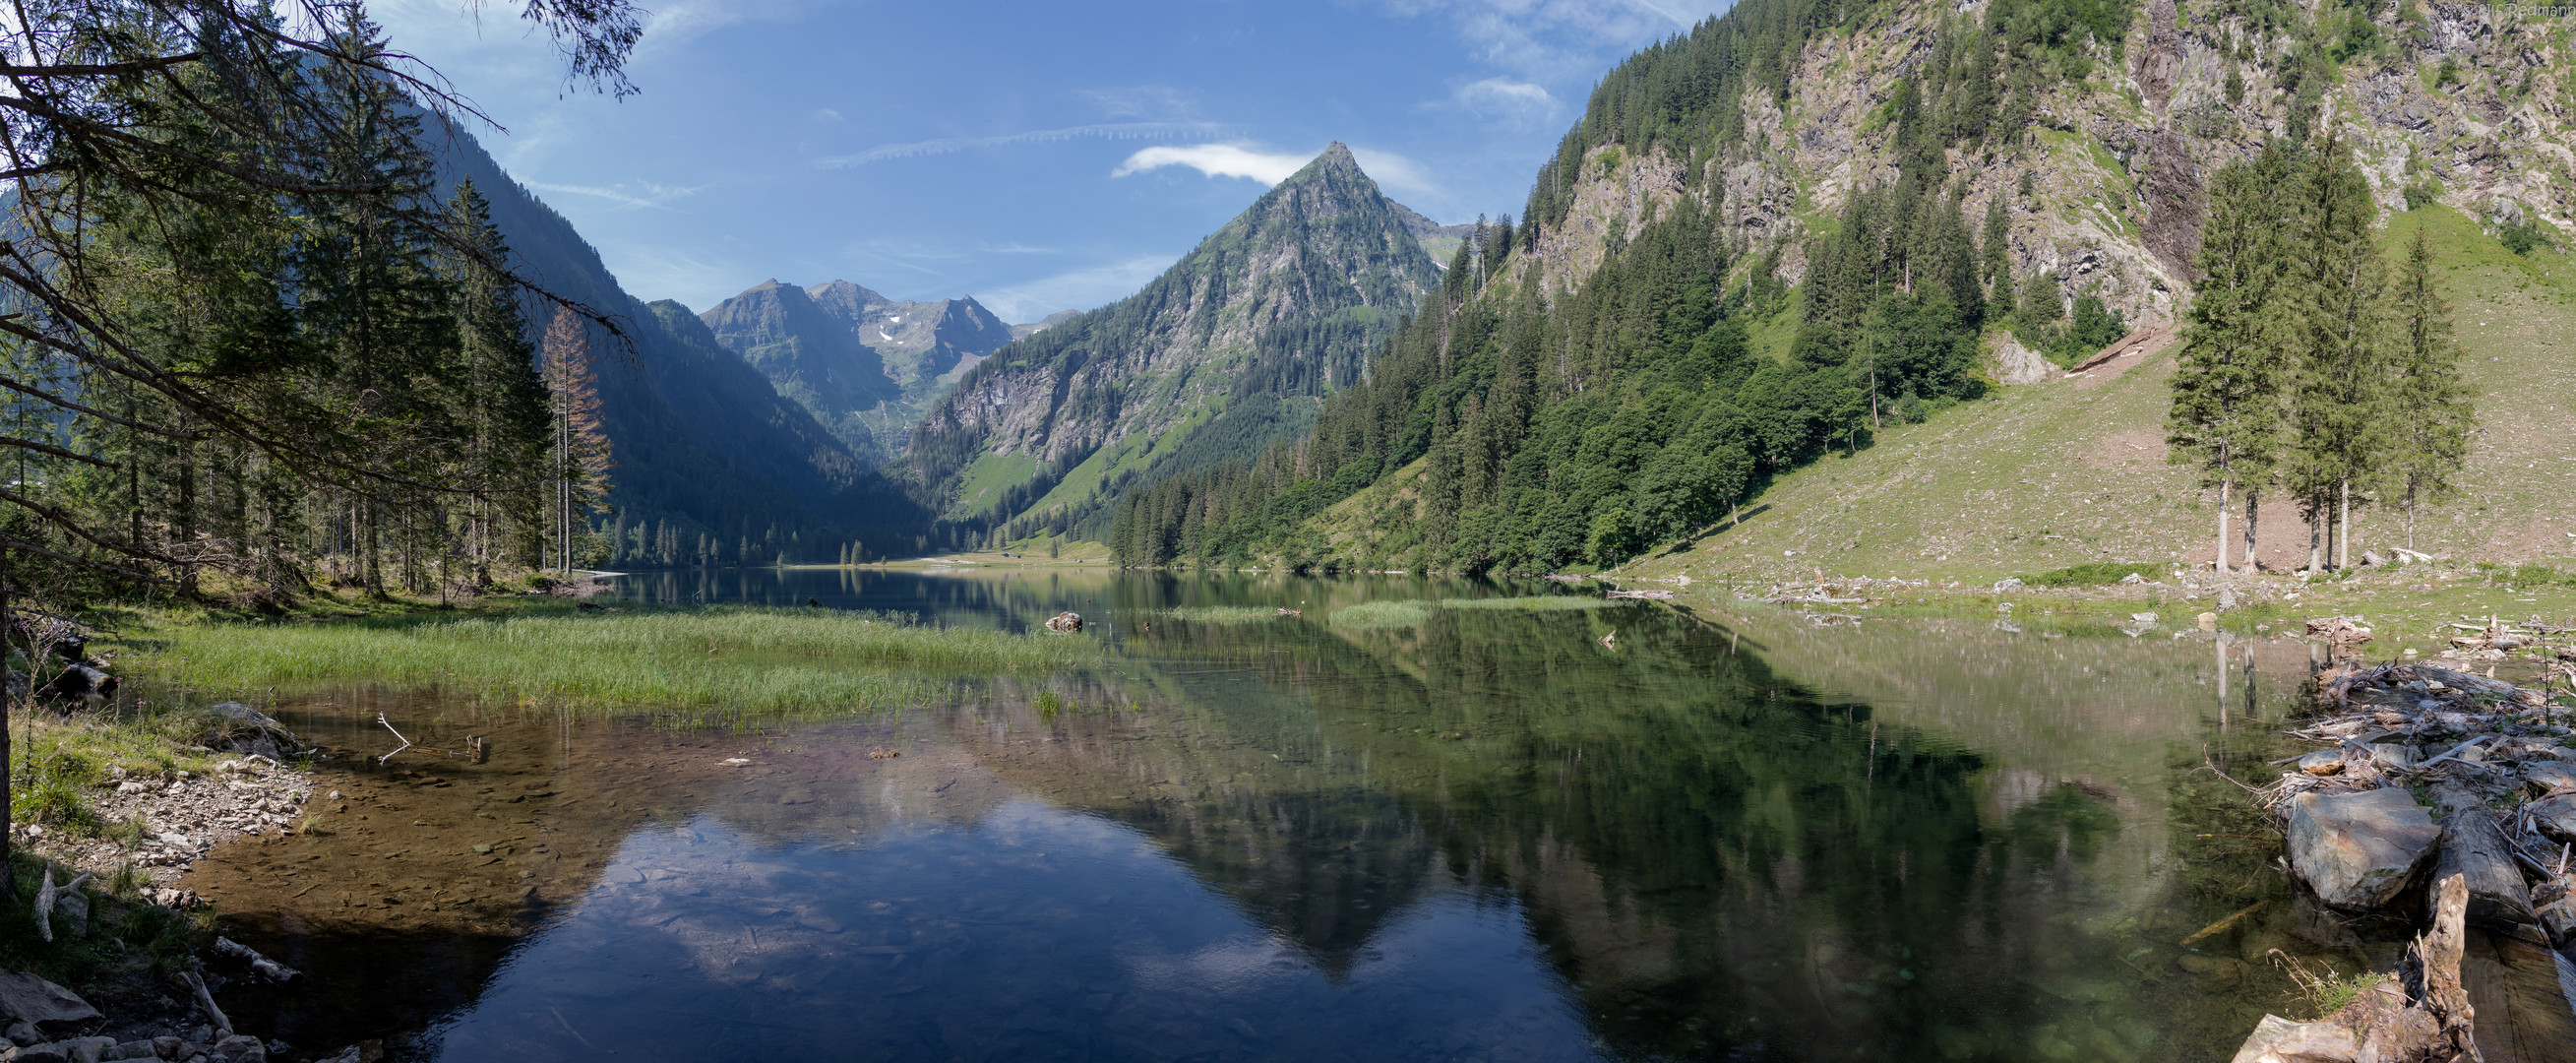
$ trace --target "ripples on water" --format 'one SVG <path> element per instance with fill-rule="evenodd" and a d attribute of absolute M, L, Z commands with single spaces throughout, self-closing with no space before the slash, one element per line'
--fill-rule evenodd
<path fill-rule="evenodd" d="M 1424 609 L 1419 624 L 1334 625 L 1332 613 L 1362 603 L 1565 592 L 1437 579 L 807 571 L 627 576 L 621 596 L 900 610 L 937 623 L 1027 628 L 1066 607 L 1117 648 L 1102 674 L 994 685 L 967 702 L 830 725 L 681 730 L 417 692 L 313 691 L 280 713 L 338 753 L 317 788 L 347 792 L 348 809 L 317 808 L 331 833 L 233 847 L 194 878 L 247 939 L 316 975 L 290 992 L 241 986 L 227 1000 L 249 1025 L 310 1046 L 392 1034 L 411 1059 L 605 1058 L 1378 1059 L 2221 1059 L 2262 1011 L 2290 1009 L 2264 951 L 2316 952 L 2262 842 L 2228 841 L 2204 759 L 2258 762 L 2298 661 L 2252 670 L 2246 649 L 2164 638 L 2054 637 L 1933 623 L 1817 627 L 1789 614 L 1720 615 L 1640 602 L 1598 609 Z M 480 733 L 496 752 L 485 764 L 408 753 L 374 771 L 356 754 L 389 750 L 378 710 L 430 745 Z M 2181 966 L 2180 938 L 2256 900 L 2269 905 Z"/>

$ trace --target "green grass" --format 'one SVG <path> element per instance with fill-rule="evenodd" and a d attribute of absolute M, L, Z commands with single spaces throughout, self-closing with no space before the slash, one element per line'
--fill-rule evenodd
<path fill-rule="evenodd" d="M 2172 567 L 2166 564 L 2098 562 L 2073 566 L 2019 577 L 2025 585 L 2040 587 L 2099 587 L 2116 585 L 2132 574 L 2148 579 L 2159 579 Z"/>
<path fill-rule="evenodd" d="M 1200 623 L 1231 624 L 1266 622 L 1281 619 L 1276 607 L 1232 606 L 1184 606 L 1161 611 L 1159 615 L 1175 620 Z"/>
<path fill-rule="evenodd" d="M 896 708 L 945 696 L 958 680 L 1006 673 L 1041 674 L 1089 666 L 1103 657 L 1099 642 L 1053 634 L 1013 635 L 987 629 L 918 627 L 886 617 L 822 610 L 711 607 L 581 614 L 567 609 L 530 610 L 500 618 L 445 619 L 434 615 L 329 624 L 207 624 L 170 626 L 125 637 L 127 674 L 214 696 L 239 696 L 270 688 L 356 683 L 452 688 L 505 698 L 554 700 L 581 706 L 681 708 L 711 706 L 766 712 L 835 713 Z"/>
<path fill-rule="evenodd" d="M 1394 600 L 1366 602 L 1332 611 L 1328 621 L 1332 627 L 1363 629 L 1419 626 L 1429 619 L 1430 603 L 1416 600 Z"/>
<path fill-rule="evenodd" d="M 1548 595 L 1506 598 L 1459 598 L 1434 601 L 1400 600 L 1366 602 L 1336 610 L 1328 617 L 1330 626 L 1346 628 L 1385 628 L 1418 626 L 1427 621 L 1434 610 L 1521 611 L 1525 612 L 1587 610 L 1617 606 L 1625 603 L 1596 598 L 1567 595 Z"/>
<path fill-rule="evenodd" d="M 1539 611 L 1588 610 L 1619 606 L 1624 603 L 1603 598 L 1569 595 L 1547 595 L 1526 597 L 1445 599 L 1435 604 L 1440 608 L 1452 610 L 1494 610 Z"/>

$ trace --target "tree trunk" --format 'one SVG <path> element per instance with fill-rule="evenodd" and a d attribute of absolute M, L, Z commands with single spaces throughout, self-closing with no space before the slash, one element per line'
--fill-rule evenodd
<path fill-rule="evenodd" d="M 14 827 L 8 795 L 12 793 L 10 771 L 13 754 L 11 747 L 10 728 L 14 697 L 7 688 L 5 672 L 6 644 L 15 631 L 14 603 L 7 584 L 8 572 L 6 548 L 0 548 L 0 900 L 14 903 L 18 898 L 11 848 Z M 33 686 L 33 654 L 28 678 L 31 694 Z"/>
<path fill-rule="evenodd" d="M 2259 486 L 2249 486 L 2246 498 L 2247 512 L 2244 529 L 2243 573 L 2250 576 L 2257 573 L 2257 534 L 2260 492 Z"/>
<path fill-rule="evenodd" d="M 2228 564 L 2229 542 L 2228 528 L 2233 480 L 2222 478 L 2221 497 L 2217 512 L 2216 558 L 2214 564 L 2214 571 L 2222 576 L 2231 572 Z"/>
<path fill-rule="evenodd" d="M 2351 496 L 2349 479 L 2339 481 L 2339 510 L 2337 520 L 2337 532 L 2335 566 L 2338 570 L 2350 567 L 2350 540 Z"/>
<path fill-rule="evenodd" d="M 2318 574 L 2326 565 L 2326 522 L 2334 519 L 2334 511 L 2326 507 L 2326 500 L 2312 493 L 2308 495 L 2308 574 Z"/>

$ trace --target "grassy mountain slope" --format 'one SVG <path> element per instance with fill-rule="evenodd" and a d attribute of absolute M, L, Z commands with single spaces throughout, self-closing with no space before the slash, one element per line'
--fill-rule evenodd
<path fill-rule="evenodd" d="M 1890 427 L 1855 456 L 1828 458 L 1783 478 L 1748 506 L 1744 524 L 1718 529 L 1677 552 L 1660 551 L 1621 570 L 1634 576 L 1771 579 L 1824 573 L 1984 581 L 2098 561 L 2207 563 L 2212 554 L 2214 492 L 2198 490 L 2191 469 L 2166 463 L 2163 427 L 2174 356 L 2171 348 L 2115 361 L 2081 376 L 2061 375 L 1947 412 L 1923 424 Z M 2576 438 L 2568 432 L 2576 385 L 2576 259 L 2549 250 L 2517 258 L 2455 210 L 2431 207 L 2392 216 L 2382 240 L 2395 255 L 2417 227 L 2427 228 L 2467 353 L 2463 368 L 2481 419 L 2458 499 L 2418 513 L 2416 548 L 2466 559 L 2520 561 L 2576 557 Z M 2259 559 L 2277 571 L 2305 563 L 2307 531 L 2290 504 L 2271 502 L 2259 517 Z M 2392 508 L 2357 515 L 2355 551 L 2406 545 L 2404 517 Z"/>
<path fill-rule="evenodd" d="M 1125 484 L 1252 453 L 1311 424 L 1317 396 L 1357 375 L 1366 350 L 1439 286 L 1439 272 L 1409 230 L 1405 211 L 1386 200 L 1343 145 L 1338 144 L 1277 186 L 1136 295 L 1013 342 L 967 374 L 955 392 L 931 409 L 915 433 L 905 463 L 926 497 L 944 500 L 950 520 L 973 522 L 979 530 L 1015 522 L 1015 537 L 1042 526 L 1055 532 L 1106 520 L 1101 504 Z"/>

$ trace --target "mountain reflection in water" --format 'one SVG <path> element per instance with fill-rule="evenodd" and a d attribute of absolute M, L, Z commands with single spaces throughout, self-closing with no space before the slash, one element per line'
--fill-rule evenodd
<path fill-rule="evenodd" d="M 289 719 L 346 754 L 374 749 L 374 715 L 494 738 L 490 764 L 423 759 L 338 777 L 365 823 L 216 862 L 196 882 L 257 945 L 315 973 L 314 990 L 243 990 L 246 1009 L 302 1044 L 428 1027 L 413 1054 L 446 1060 L 730 1056 L 1013 1059 L 1326 1058 L 2157 1059 L 2215 1057 L 2279 999 L 2260 957 L 2291 917 L 2285 889 L 2259 876 L 2223 897 L 2184 884 L 2172 780 L 2237 739 L 2214 724 L 2236 681 L 2207 643 L 2108 639 L 2005 642 L 1926 628 L 1818 632 L 1779 618 L 1719 622 L 1651 603 L 1575 609 L 1429 608 L 1408 624 L 1336 624 L 1333 613 L 1359 603 L 1550 593 L 1441 580 L 1032 573 L 933 575 L 791 571 L 628 579 L 632 598 L 804 601 L 1019 628 L 1070 606 L 1118 646 L 1103 674 L 993 684 L 973 699 L 884 719 L 709 735 L 627 721 L 574 723 L 432 694 L 347 692 L 289 707 Z M 2183 974 L 2174 942 L 2261 895 L 2278 909 L 2204 945 L 2227 957 L 2223 978 Z M 1854 695 L 1901 689 L 1872 668 L 1906 654 L 1954 660 L 1968 695 L 1932 676 L 1882 709 Z M 1303 615 L 1193 620 L 1187 606 L 1296 607 Z M 1776 671 L 1764 643 L 1824 674 L 1808 680 Z M 290 895 L 289 863 L 334 885 Z"/>

